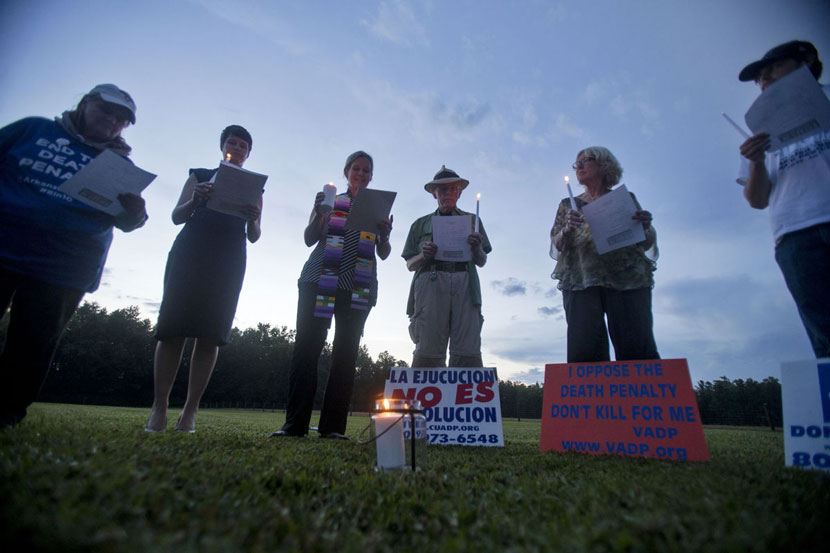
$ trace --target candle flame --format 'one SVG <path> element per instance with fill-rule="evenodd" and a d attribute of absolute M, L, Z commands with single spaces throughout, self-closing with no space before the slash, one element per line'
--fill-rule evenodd
<path fill-rule="evenodd" d="M 230 161 L 231 159 L 231 155 L 230 153 L 226 153 L 226 161 Z"/>
<path fill-rule="evenodd" d="M 565 176 L 564 179 L 566 184 L 569 184 L 569 176 Z"/>
<path fill-rule="evenodd" d="M 477 195 L 477 201 L 481 200 L 480 199 L 481 194 L 479 192 Z"/>
<path fill-rule="evenodd" d="M 383 400 L 384 409 L 387 410 L 389 409 L 390 405 L 388 398 Z"/>

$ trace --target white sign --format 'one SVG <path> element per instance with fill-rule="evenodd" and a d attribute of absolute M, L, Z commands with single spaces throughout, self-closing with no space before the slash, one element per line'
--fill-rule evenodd
<path fill-rule="evenodd" d="M 468 215 L 445 216 L 433 215 L 432 224 L 433 242 L 439 247 L 434 259 L 441 261 L 451 261 L 464 262 L 472 260 L 472 254 L 471 247 L 467 240 L 473 229 L 473 215 Z"/>
<path fill-rule="evenodd" d="M 85 204 L 116 217 L 125 210 L 118 199 L 118 195 L 131 193 L 138 196 L 157 176 L 137 167 L 127 159 L 109 150 L 104 150 L 82 169 L 71 178 L 60 186 L 60 190 Z"/>
<path fill-rule="evenodd" d="M 582 210 L 599 254 L 605 253 L 644 241 L 645 235 L 642 222 L 631 218 L 638 209 L 627 188 L 624 184 L 584 206 Z"/>
<path fill-rule="evenodd" d="M 782 395 L 786 466 L 830 470 L 830 358 L 782 363 L 781 370 Z"/>
<path fill-rule="evenodd" d="M 375 189 L 363 188 L 352 201 L 348 217 L 345 224 L 346 230 L 365 231 L 378 234 L 380 223 L 388 219 L 397 193 L 392 191 L 387 191 Z"/>
<path fill-rule="evenodd" d="M 745 115 L 745 121 L 755 135 L 766 131 L 770 136 L 770 151 L 775 151 L 788 144 L 815 134 L 820 131 L 830 129 L 830 102 L 812 74 L 805 65 L 768 86 L 755 101 Z"/>
<path fill-rule="evenodd" d="M 429 445 L 504 446 L 498 379 L 495 368 L 425 368 L 389 367 L 383 397 L 420 400 L 425 411 Z"/>
<path fill-rule="evenodd" d="M 213 180 L 214 184 L 211 196 L 206 205 L 209 209 L 246 219 L 245 208 L 250 205 L 257 205 L 263 192 L 263 188 L 268 177 L 242 168 L 222 160 Z"/>

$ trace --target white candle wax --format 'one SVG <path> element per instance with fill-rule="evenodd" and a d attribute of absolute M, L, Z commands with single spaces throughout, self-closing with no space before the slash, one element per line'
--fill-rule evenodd
<path fill-rule="evenodd" d="M 577 211 L 577 207 L 575 201 L 569 182 L 569 178 L 570 177 L 566 176 L 564 178 L 565 182 L 568 192 L 570 201 L 571 209 L 575 211 Z"/>
<path fill-rule="evenodd" d="M 479 218 L 480 200 L 480 194 L 481 193 L 477 194 L 476 209 L 475 228 L 475 232 L 479 232 L 480 226 Z"/>
<path fill-rule="evenodd" d="M 401 414 L 395 413 L 377 413 L 375 417 L 376 434 L 377 460 L 378 467 L 382 469 L 397 469 L 404 468 L 406 464 L 405 451 L 405 445 L 401 418 Z"/>
<path fill-rule="evenodd" d="M 333 185 L 333 183 L 328 183 L 324 185 L 323 190 L 325 197 L 322 205 L 326 206 L 330 209 L 333 209 L 336 193 L 336 186 Z"/>

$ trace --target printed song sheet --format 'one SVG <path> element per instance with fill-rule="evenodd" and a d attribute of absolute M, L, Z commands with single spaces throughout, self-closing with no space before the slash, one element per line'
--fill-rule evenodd
<path fill-rule="evenodd" d="M 769 133 L 771 142 L 770 151 L 775 151 L 786 145 L 830 128 L 830 101 L 807 67 L 803 66 L 772 84 L 757 98 L 745 115 L 745 120 L 754 135 L 763 132 Z"/>
<path fill-rule="evenodd" d="M 213 189 L 211 196 L 206 205 L 210 209 L 245 219 L 244 208 L 249 205 L 256 205 L 259 201 L 268 176 L 249 171 L 225 161 L 222 161 L 213 181 Z"/>
<path fill-rule="evenodd" d="M 637 209 L 633 200 L 625 185 L 622 185 L 583 207 L 582 211 L 590 228 L 598 253 L 603 254 L 645 240 L 645 233 L 641 222 L 631 219 Z"/>
<path fill-rule="evenodd" d="M 363 188 L 353 200 L 346 223 L 345 228 L 351 230 L 378 233 L 378 224 L 388 218 L 397 193 L 391 191 Z"/>
<path fill-rule="evenodd" d="M 432 220 L 433 242 L 439 247 L 435 259 L 441 261 L 447 261 L 466 262 L 472 259 L 471 247 L 467 242 L 467 237 L 473 232 L 473 215 L 468 215 L 443 216 L 433 215 Z"/>
<path fill-rule="evenodd" d="M 116 217 L 125 210 L 117 198 L 120 194 L 132 193 L 138 195 L 155 179 L 156 175 L 140 169 L 124 158 L 110 150 L 105 150 L 76 174 L 60 186 L 60 190 L 85 204 Z"/>

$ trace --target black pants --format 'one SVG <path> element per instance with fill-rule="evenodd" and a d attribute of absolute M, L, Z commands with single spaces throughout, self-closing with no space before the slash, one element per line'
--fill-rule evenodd
<path fill-rule="evenodd" d="M 654 339 L 651 294 L 651 288 L 620 291 L 595 285 L 584 290 L 574 291 L 563 290 L 563 301 L 567 324 L 567 359 L 568 363 L 606 361 L 610 360 L 608 338 L 609 334 L 617 360 L 660 359 Z M 606 328 L 606 314 L 608 324 Z"/>
<path fill-rule="evenodd" d="M 317 367 L 332 319 L 316 317 L 313 314 L 318 285 L 303 285 L 299 287 L 297 328 L 289 378 L 289 396 L 285 423 L 282 429 L 290 434 L 299 435 L 307 434 L 317 388 Z M 351 291 L 337 290 L 334 313 L 335 330 L 330 371 L 318 428 L 319 433 L 324 434 L 334 432 L 345 433 L 350 402 L 354 383 L 355 367 L 364 326 L 369 312 L 351 308 Z"/>
<path fill-rule="evenodd" d="M 0 358 L 0 427 L 14 425 L 25 417 L 28 406 L 34 402 L 46 377 L 63 330 L 82 299 L 84 292 L 52 285 L 0 268 L 0 313 L 4 313 L 11 304 L 10 319 L 5 343 Z"/>

